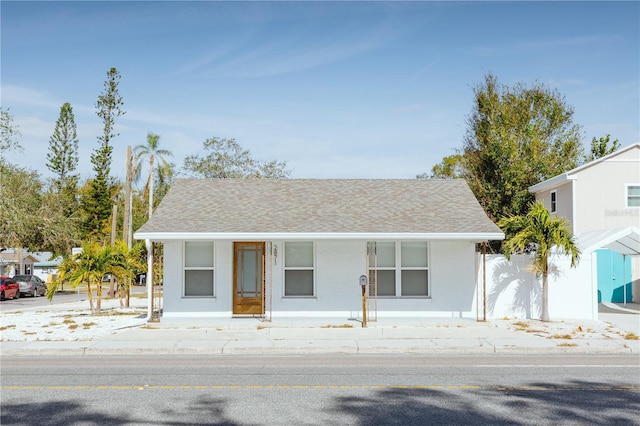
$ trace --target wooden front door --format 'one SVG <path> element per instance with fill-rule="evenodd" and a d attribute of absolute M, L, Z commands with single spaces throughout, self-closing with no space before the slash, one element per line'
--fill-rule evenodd
<path fill-rule="evenodd" d="M 260 315 L 264 314 L 263 293 L 264 295 L 264 262 L 265 242 L 234 242 L 234 277 L 233 300 L 233 314 L 255 314 Z"/>

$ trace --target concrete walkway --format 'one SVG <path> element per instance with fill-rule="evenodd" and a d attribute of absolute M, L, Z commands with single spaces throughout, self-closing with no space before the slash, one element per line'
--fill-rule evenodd
<path fill-rule="evenodd" d="M 544 323 L 534 320 L 493 320 L 485 322 L 457 318 L 420 320 L 394 318 L 372 322 L 365 329 L 356 321 L 314 318 L 277 320 L 266 322 L 253 318 L 218 320 L 163 321 L 149 324 L 142 317 L 133 327 L 117 330 L 110 334 L 89 340 L 77 341 L 0 341 L 0 356 L 20 356 L 43 355 L 62 356 L 77 355 L 174 354 L 220 355 L 235 354 L 268 355 L 279 354 L 378 354 L 382 353 L 421 354 L 454 353 L 458 354 L 497 353 L 502 354 L 531 353 L 552 354 L 563 353 L 640 354 L 640 341 L 630 339 L 629 332 L 640 336 L 640 315 L 636 312 L 602 313 L 602 321 L 555 321 Z M 64 304 L 68 306 L 51 305 L 51 309 L 69 309 L 71 304 Z"/>

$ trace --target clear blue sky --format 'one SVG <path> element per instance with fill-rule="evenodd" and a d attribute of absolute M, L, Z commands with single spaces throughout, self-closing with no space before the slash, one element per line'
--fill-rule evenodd
<path fill-rule="evenodd" d="M 625 146 L 640 141 L 640 2 L 209 2 L 119 1 L 21 2 L 1 1 L 1 104 L 13 112 L 26 153 L 9 155 L 15 163 L 39 170 L 44 178 L 52 176 L 45 165 L 48 146 L 61 105 L 69 101 L 74 109 L 80 143 L 80 172 L 83 178 L 93 175 L 89 155 L 97 146 L 102 123 L 95 113 L 95 103 L 111 66 L 121 71 L 120 89 L 126 114 L 117 121 L 111 174 L 123 178 L 126 146 L 144 143 L 148 132 L 161 134 L 161 146 L 174 152 L 179 167 L 186 155 L 201 152 L 204 139 L 211 137 L 234 138 L 258 159 L 287 161 L 294 178 L 415 178 L 462 145 L 465 121 L 472 108 L 472 90 L 490 71 L 504 84 L 540 82 L 558 90 L 575 109 L 574 121 L 583 126 L 584 145 L 588 147 L 592 138 L 610 134 Z"/>

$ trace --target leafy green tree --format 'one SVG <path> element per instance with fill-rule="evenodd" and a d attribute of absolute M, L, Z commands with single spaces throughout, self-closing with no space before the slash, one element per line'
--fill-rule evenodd
<path fill-rule="evenodd" d="M 27 248 L 33 251 L 46 250 L 53 251 L 56 255 L 70 253 L 71 248 L 79 243 L 77 214 L 66 215 L 61 208 L 62 201 L 60 195 L 50 190 L 46 190 L 37 172 L 25 169 L 8 163 L 0 157 L 0 247 L 16 247 Z"/>
<path fill-rule="evenodd" d="M 461 153 L 463 158 L 462 167 L 466 179 L 475 195 L 491 219 L 496 221 L 505 216 L 526 214 L 529 205 L 533 200 L 533 196 L 527 188 L 539 182 L 576 167 L 583 158 L 580 131 L 580 126 L 573 123 L 573 108 L 566 104 L 564 97 L 557 92 L 538 84 L 528 87 L 519 82 L 514 87 L 500 86 L 495 75 L 487 74 L 484 83 L 474 88 L 474 107 L 467 119 L 467 129 Z"/>
<path fill-rule="evenodd" d="M 9 109 L 4 109 L 0 107 L 0 157 L 3 156 L 4 151 L 13 150 L 22 151 L 22 148 L 18 140 L 20 133 L 18 126 L 14 122 L 14 118 Z"/>
<path fill-rule="evenodd" d="M 183 167 L 186 173 L 195 177 L 206 178 L 287 178 L 290 173 L 286 166 L 286 162 L 273 161 L 265 162 L 252 158 L 250 151 L 242 148 L 234 139 L 222 139 L 214 137 L 204 141 L 202 148 L 210 153 L 206 156 L 192 155 L 185 158 Z"/>
<path fill-rule="evenodd" d="M 585 157 L 585 162 L 589 162 L 605 156 L 617 151 L 620 147 L 620 142 L 616 139 L 611 142 L 609 133 L 605 137 L 601 137 L 598 139 L 592 138 L 590 150 L 590 154 Z"/>
<path fill-rule="evenodd" d="M 118 89 L 120 75 L 116 68 L 111 68 L 107 73 L 107 79 L 104 84 L 104 90 L 96 103 L 96 113 L 103 121 L 103 132 L 98 138 L 99 145 L 90 156 L 95 176 L 89 182 L 89 187 L 82 198 L 82 206 L 85 213 L 85 219 L 82 225 L 83 236 L 98 236 L 103 230 L 110 217 L 112 208 L 112 201 L 117 192 L 117 186 L 110 175 L 112 149 L 111 140 L 118 135 L 114 131 L 114 126 L 117 118 L 125 114 L 122 108 L 123 102 Z"/>
<path fill-rule="evenodd" d="M 43 230 L 42 225 L 42 196 L 43 186 L 38 173 L 9 163 L 0 157 L 0 247 L 14 247 L 36 249 L 40 248 L 43 242 L 42 237 Z"/>
<path fill-rule="evenodd" d="M 416 177 L 419 179 L 435 178 L 446 179 L 460 178 L 464 176 L 463 162 L 463 158 L 461 154 L 454 154 L 443 158 L 442 162 L 432 167 L 431 176 L 424 173 Z"/>
<path fill-rule="evenodd" d="M 147 138 L 147 143 L 144 145 L 138 145 L 134 147 L 134 153 L 137 160 L 135 180 L 139 180 L 143 166 L 143 161 L 148 160 L 149 167 L 148 174 L 144 189 L 144 193 L 148 198 L 149 207 L 148 214 L 150 219 L 154 206 L 153 198 L 154 182 L 154 170 L 157 170 L 158 179 L 162 184 L 173 177 L 173 170 L 170 163 L 164 158 L 174 156 L 169 150 L 159 148 L 159 142 L 160 136 L 152 133 L 148 133 Z M 156 158 L 158 162 L 157 168 L 154 169 Z"/>
<path fill-rule="evenodd" d="M 508 260 L 513 253 L 521 253 L 528 249 L 535 251 L 534 261 L 533 265 L 536 273 L 542 275 L 542 308 L 541 321 L 549 321 L 548 298 L 548 287 L 549 259 L 553 252 L 554 248 L 561 251 L 566 255 L 571 255 L 571 267 L 575 267 L 579 259 L 580 252 L 574 240 L 573 236 L 565 219 L 552 216 L 540 201 L 530 204 L 529 212 L 525 215 L 511 216 L 502 219 L 497 223 L 505 233 L 506 238 L 503 248 Z"/>
<path fill-rule="evenodd" d="M 40 249 L 52 251 L 55 256 L 62 255 L 68 255 L 73 247 L 76 247 L 81 244 L 80 229 L 80 221 L 81 217 L 78 211 L 73 209 L 77 204 L 75 198 L 69 201 L 70 194 L 59 194 L 50 189 L 42 193 L 41 202 L 41 207 L 39 211 L 40 221 L 41 224 L 39 228 L 42 244 Z"/>

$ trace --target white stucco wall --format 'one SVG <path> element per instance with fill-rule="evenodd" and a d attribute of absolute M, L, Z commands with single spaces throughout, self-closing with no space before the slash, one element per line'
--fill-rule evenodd
<path fill-rule="evenodd" d="M 361 318 L 361 291 L 358 281 L 360 275 L 366 274 L 366 241 L 315 241 L 315 295 L 311 297 L 284 297 L 284 268 L 283 261 L 284 241 L 271 241 L 278 254 L 272 258 L 271 293 L 267 292 L 274 320 L 281 317 L 319 316 L 349 318 Z M 413 317 L 475 317 L 475 286 L 476 280 L 475 243 L 466 241 L 459 242 L 430 242 L 429 247 L 429 275 L 430 297 L 402 298 L 377 298 L 378 317 L 408 316 Z M 214 248 L 215 257 L 214 270 L 214 297 L 200 298 L 183 298 L 183 242 L 165 242 L 164 249 L 164 289 L 163 316 L 167 318 L 188 317 L 218 317 L 227 318 L 232 317 L 233 241 L 216 241 Z"/>

